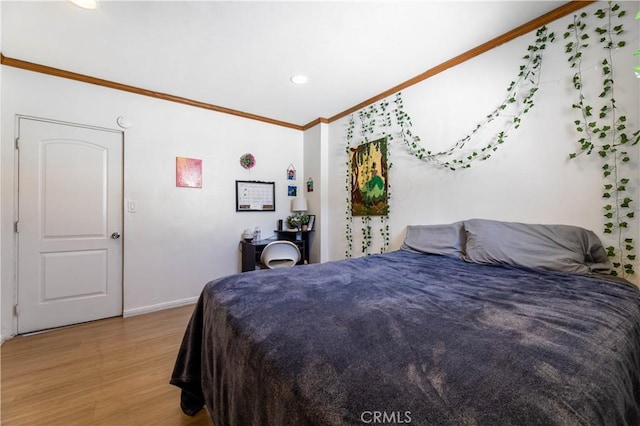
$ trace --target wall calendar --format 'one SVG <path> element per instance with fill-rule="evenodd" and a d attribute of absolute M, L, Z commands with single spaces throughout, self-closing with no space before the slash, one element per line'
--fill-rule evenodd
<path fill-rule="evenodd" d="M 236 211 L 275 211 L 275 182 L 248 181 L 242 181 L 236 180 Z"/>

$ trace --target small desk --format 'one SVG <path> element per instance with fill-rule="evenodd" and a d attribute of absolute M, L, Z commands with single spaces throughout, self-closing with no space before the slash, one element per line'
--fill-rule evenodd
<path fill-rule="evenodd" d="M 297 244 L 301 241 L 304 249 L 301 252 L 303 263 L 306 264 L 310 263 L 310 258 L 311 246 L 313 238 L 314 232 L 313 230 L 305 231 L 297 231 L 275 230 L 276 235 L 278 240 L 286 240 L 291 241 Z"/>
<path fill-rule="evenodd" d="M 293 242 L 300 249 L 301 259 L 296 265 L 308 264 L 310 257 L 310 249 L 314 231 L 276 231 L 276 238 L 271 238 L 255 242 L 242 240 L 241 242 L 242 260 L 241 271 L 244 272 L 260 269 L 261 264 L 260 259 L 262 252 L 267 245 L 272 242 L 278 240 L 285 240 Z"/>
<path fill-rule="evenodd" d="M 242 259 L 241 272 L 254 271 L 252 270 L 261 269 L 261 256 L 264 249 L 269 243 L 278 240 L 275 238 L 269 238 L 271 239 L 260 240 L 255 242 L 242 240 L 241 243 Z M 301 259 L 298 263 L 298 265 L 303 264 L 305 260 L 305 247 L 303 241 L 293 241 L 299 248 L 301 255 Z"/>

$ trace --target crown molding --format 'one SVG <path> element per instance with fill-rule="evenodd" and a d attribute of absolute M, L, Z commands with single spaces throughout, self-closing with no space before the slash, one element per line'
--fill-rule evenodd
<path fill-rule="evenodd" d="M 365 107 L 388 97 L 409 87 L 421 82 L 446 70 L 469 60 L 505 43 L 528 33 L 597 1 L 598 0 L 581 0 L 579 1 L 571 1 L 545 14 L 491 40 L 461 54 L 438 65 L 410 79 L 387 90 L 329 118 L 330 123 L 340 119 Z M 305 129 L 314 122 L 312 122 L 302 127 Z"/>
<path fill-rule="evenodd" d="M 329 118 L 320 117 L 302 126 L 302 130 L 307 130 L 317 125 L 322 123 L 326 124 L 330 123 Z"/>
<path fill-rule="evenodd" d="M 596 2 L 598 0 L 573 0 L 543 15 L 438 65 L 418 75 L 329 118 L 320 117 L 304 125 L 300 125 L 223 107 L 174 95 L 153 91 L 94 77 L 13 58 L 6 57 L 0 51 L 0 64 L 26 70 L 69 79 L 168 101 L 205 109 L 302 131 L 307 130 L 321 123 L 331 123 L 383 99 L 469 60 L 505 43 Z"/>
<path fill-rule="evenodd" d="M 298 130 L 303 130 L 302 126 L 295 124 L 228 108 L 161 92 L 157 92 L 133 86 L 94 77 L 65 70 L 13 58 L 7 57 L 0 53 L 0 64 L 26 70 L 100 86 L 104 87 L 159 99 L 205 109 L 280 126 Z"/>

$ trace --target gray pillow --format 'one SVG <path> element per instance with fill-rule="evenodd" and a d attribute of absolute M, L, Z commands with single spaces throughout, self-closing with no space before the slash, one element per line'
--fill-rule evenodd
<path fill-rule="evenodd" d="M 471 262 L 485 264 L 507 264 L 549 270 L 581 274 L 585 274 L 593 272 L 606 273 L 611 270 L 611 263 L 598 237 L 591 231 L 576 226 L 564 225 L 545 225 L 495 221 L 482 219 L 472 219 L 463 222 L 467 239 L 465 259 Z"/>
<path fill-rule="evenodd" d="M 407 233 L 401 248 L 403 250 L 421 253 L 445 255 L 463 258 L 464 254 L 465 240 L 465 233 L 461 222 L 451 223 L 453 224 L 431 225 L 411 225 L 407 226 Z"/>

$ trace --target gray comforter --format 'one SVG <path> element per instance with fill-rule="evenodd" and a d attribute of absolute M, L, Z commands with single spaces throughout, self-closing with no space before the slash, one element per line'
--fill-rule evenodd
<path fill-rule="evenodd" d="M 437 425 L 640 425 L 640 290 L 628 284 L 596 277 L 530 270 L 516 267 L 471 264 L 455 258 L 399 251 L 362 258 L 290 268 L 249 272 L 211 281 L 203 290 L 185 334 L 170 383 L 182 388 L 182 409 L 192 415 L 205 404 L 216 426 L 386 424 Z"/>

